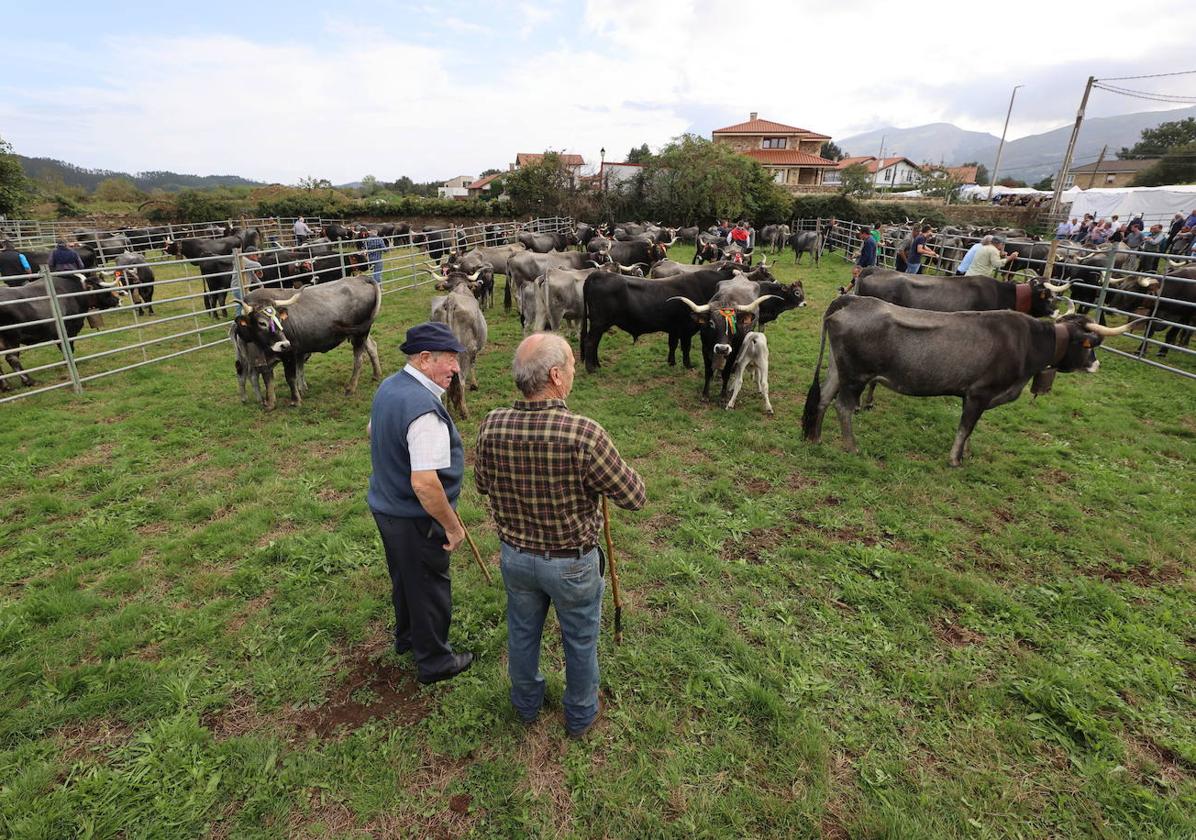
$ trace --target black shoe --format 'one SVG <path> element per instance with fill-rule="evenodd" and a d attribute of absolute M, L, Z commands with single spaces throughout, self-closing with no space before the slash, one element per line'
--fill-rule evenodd
<path fill-rule="evenodd" d="M 442 672 L 431 675 L 418 677 L 419 684 L 428 685 L 450 679 L 463 672 L 469 669 L 474 660 L 474 654 L 469 652 L 453 655 L 453 665 L 448 669 Z"/>

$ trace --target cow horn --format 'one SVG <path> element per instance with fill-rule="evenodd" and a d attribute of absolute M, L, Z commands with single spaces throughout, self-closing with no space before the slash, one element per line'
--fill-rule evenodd
<path fill-rule="evenodd" d="M 669 301 L 678 300 L 683 302 L 696 314 L 704 314 L 709 312 L 712 306 L 708 303 L 700 306 L 698 305 L 688 298 L 683 296 L 675 296 L 668 299 Z"/>
<path fill-rule="evenodd" d="M 1114 328 L 1103 325 L 1096 322 L 1089 322 L 1086 326 L 1087 330 L 1101 336 L 1106 337 L 1122 335 L 1136 325 L 1137 321 L 1131 321 L 1119 327 Z"/>
<path fill-rule="evenodd" d="M 758 314 L 759 307 L 765 300 L 772 299 L 782 300 L 780 296 L 768 294 L 759 297 L 750 304 L 746 305 L 736 305 L 735 308 L 738 312 L 747 313 Z"/>
<path fill-rule="evenodd" d="M 765 255 L 762 259 L 759 267 L 762 268 L 766 268 L 767 266 L 767 255 Z"/>
<path fill-rule="evenodd" d="M 1074 300 L 1069 298 L 1067 299 L 1068 307 L 1067 311 L 1062 313 L 1057 312 L 1052 316 L 1054 320 L 1058 321 L 1064 317 L 1074 314 L 1076 310 L 1076 304 Z"/>
<path fill-rule="evenodd" d="M 1069 281 L 1061 285 L 1055 284 L 1047 281 L 1042 285 L 1050 291 L 1057 294 L 1060 294 L 1066 291 L 1072 283 Z"/>
<path fill-rule="evenodd" d="M 626 266 L 622 264 L 616 263 L 622 271 L 629 271 L 636 268 L 638 266 L 637 262 L 630 265 L 626 265 Z"/>
<path fill-rule="evenodd" d="M 292 305 L 298 301 L 303 290 L 302 287 L 297 290 L 295 294 L 288 298 L 281 300 L 275 300 L 273 303 L 275 307 L 284 307 Z"/>
<path fill-rule="evenodd" d="M 1150 288 L 1159 282 L 1157 278 L 1151 278 L 1138 276 L 1137 281 L 1140 288 Z"/>
<path fill-rule="evenodd" d="M 1189 264 L 1189 262 L 1184 260 L 1175 260 L 1167 259 L 1167 264 L 1174 268 L 1180 268 L 1185 266 Z"/>
<path fill-rule="evenodd" d="M 240 314 L 246 315 L 251 314 L 254 310 L 254 306 L 246 300 L 241 300 L 240 304 L 242 308 L 242 313 Z"/>
<path fill-rule="evenodd" d="M 467 276 L 470 282 L 476 282 L 481 273 L 484 271 L 484 268 L 480 268 L 472 274 Z"/>

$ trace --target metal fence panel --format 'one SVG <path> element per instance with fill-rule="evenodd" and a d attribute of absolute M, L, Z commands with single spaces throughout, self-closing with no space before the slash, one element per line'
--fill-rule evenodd
<path fill-rule="evenodd" d="M 220 266 L 219 275 L 250 280 L 241 263 L 242 255 L 196 258 L 145 257 L 143 264 L 155 273 L 154 282 L 132 281 L 131 266 L 119 268 L 130 281 L 119 288 L 123 296 L 118 307 L 88 312 L 79 301 L 97 292 L 57 292 L 53 285 L 53 275 L 48 271 L 6 281 L 32 281 L 18 301 L 0 298 L 0 342 L 17 345 L 33 327 L 46 339 L 20 345 L 18 350 L 26 374 L 38 374 L 39 381 L 31 387 L 21 387 L 18 372 L 0 369 L 0 385 L 16 385 L 16 390 L 0 391 L 0 404 L 67 387 L 80 392 L 88 382 L 220 345 L 226 345 L 236 302 L 230 289 L 222 305 L 205 287 L 204 267 Z M 396 237 L 382 256 L 380 278 L 383 295 L 406 291 L 436 282 L 441 277 L 427 251 L 411 245 L 410 238 Z M 573 227 L 573 219 L 554 216 L 525 222 L 500 222 L 426 229 L 418 234 L 445 235 L 466 248 L 511 239 L 518 231 L 555 232 Z M 359 241 L 328 244 L 328 256 L 341 255 L 331 269 L 338 277 L 344 274 L 350 256 L 358 253 Z M 27 320 L 14 312 L 31 304 L 47 316 Z M 318 269 L 314 260 L 310 268 L 303 267 L 295 279 L 310 283 Z M 117 267 L 96 265 L 107 276 Z M 176 233 L 193 232 L 201 228 L 174 228 Z M 255 280 L 244 284 L 251 290 L 260 284 Z M 278 248 L 262 248 L 259 253 L 268 254 Z M 368 276 L 374 269 L 368 262 L 364 269 Z M 77 333 L 72 341 L 68 335 L 73 328 Z"/>

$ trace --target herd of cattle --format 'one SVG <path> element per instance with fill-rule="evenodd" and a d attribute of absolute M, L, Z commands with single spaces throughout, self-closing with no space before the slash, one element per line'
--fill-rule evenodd
<path fill-rule="evenodd" d="M 806 303 L 801 282 L 778 283 L 765 260 L 753 268 L 750 257 L 711 231 L 629 223 L 612 227 L 581 224 L 559 233 L 487 228 L 483 244 L 469 249 L 456 229 L 420 230 L 398 225 L 372 229 L 395 245 L 419 245 L 431 258 L 440 295 L 431 300 L 429 318 L 446 323 L 467 349 L 449 396 L 457 411 L 466 416 L 465 389 L 477 387 L 476 358 L 487 342 L 496 276 L 504 276 L 504 310 L 517 314 L 525 331 L 575 329 L 587 372 L 599 370 L 601 337 L 617 327 L 635 337 L 660 331 L 668 335 L 668 365 L 675 365 L 678 346 L 688 368 L 694 334 L 701 338 L 705 398 L 716 373 L 721 377 L 720 404 L 733 408 L 745 374 L 752 369 L 767 412 L 773 413 L 768 391 L 768 343 L 759 327 Z M 1095 264 L 1093 255 L 1057 258 L 1055 277 L 1021 277 L 1021 283 L 982 277 L 919 276 L 873 267 L 828 307 L 823 322 L 822 343 L 802 419 L 804 436 L 817 442 L 825 410 L 834 402 L 846 448 L 855 450 L 851 415 L 870 406 L 876 383 L 914 396 L 953 395 L 963 398 L 963 412 L 949 462 L 959 466 L 969 436 L 983 411 L 1016 399 L 1031 379 L 1035 395 L 1049 390 L 1055 371 L 1096 371 L 1095 348 L 1108 336 L 1123 334 L 1132 324 L 1114 328 L 1076 311 L 1074 281 Z M 242 400 L 249 383 L 264 406 L 274 408 L 273 369 L 281 362 L 294 405 L 300 403 L 307 386 L 303 367 L 309 356 L 350 341 L 355 361 L 346 391 L 353 393 L 366 355 L 377 379 L 382 370 L 370 332 L 381 306 L 381 287 L 357 273 L 366 263 L 360 252 L 339 250 L 336 243 L 359 238 L 364 232 L 337 225 L 324 228 L 324 237 L 294 249 L 260 248 L 258 229 L 223 229 L 218 237 L 156 240 L 165 253 L 195 262 L 204 278 L 206 309 L 223 314 L 234 252 L 252 253 L 262 267 L 257 286 L 246 293 L 230 328 Z M 76 247 L 87 271 L 54 279 L 72 317 L 117 306 L 115 282 L 98 271 L 109 259 L 138 294 L 136 305 L 152 305 L 152 269 L 131 245 L 93 235 Z M 24 376 L 15 353 L 20 345 L 51 339 L 53 324 L 6 330 L 23 317 L 32 323 L 44 315 L 32 303 L 23 314 L 19 306 L 0 306 L 0 338 L 9 363 Z M 759 244 L 820 257 L 826 232 L 796 232 L 780 224 L 759 231 Z M 687 264 L 668 259 L 668 246 L 683 239 L 695 243 L 694 260 Z M 35 297 L 33 283 L 0 291 Z M 1121 255 L 1098 253 L 1100 271 Z M 1036 260 L 1039 243 L 1026 242 L 1026 256 Z M 905 229 L 885 232 L 898 247 Z M 967 234 L 942 231 L 939 248 L 946 238 Z M 73 317 L 72 339 L 83 318 Z M 823 382 L 822 358 L 830 358 Z"/>

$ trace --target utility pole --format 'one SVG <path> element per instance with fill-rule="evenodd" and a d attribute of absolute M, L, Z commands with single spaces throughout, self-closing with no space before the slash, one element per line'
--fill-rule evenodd
<path fill-rule="evenodd" d="M 1090 178 L 1088 188 L 1091 189 L 1094 185 L 1098 172 L 1107 152 L 1107 144 L 1103 146 Z"/>
<path fill-rule="evenodd" d="M 1048 212 L 1052 217 L 1058 212 L 1061 197 L 1064 187 L 1064 180 L 1071 164 L 1078 136 L 1084 117 L 1086 108 L 1092 87 L 1096 81 L 1095 77 L 1090 76 L 1087 81 L 1068 146 L 1060 171 L 1056 179 L 1053 197 Z"/>
<path fill-rule="evenodd" d="M 875 179 L 879 177 L 883 166 L 886 135 L 882 135 L 876 174 L 873 177 L 873 181 L 872 188 L 876 188 L 877 184 Z"/>
<path fill-rule="evenodd" d="M 1017 89 L 1024 85 L 1018 85 L 1013 88 L 1008 108 L 1007 114 L 999 145 L 992 175 L 991 176 L 987 200 L 991 203 L 994 188 L 997 178 L 1008 126 Z"/>

